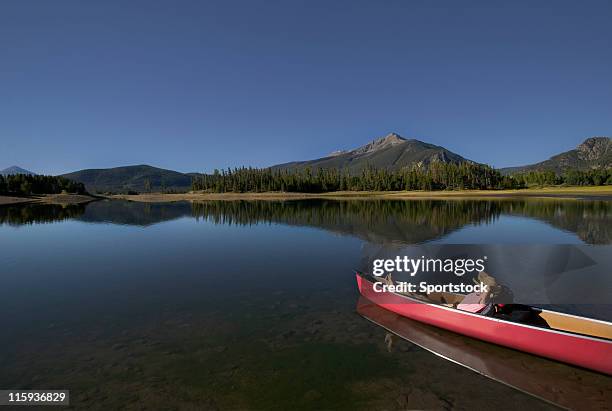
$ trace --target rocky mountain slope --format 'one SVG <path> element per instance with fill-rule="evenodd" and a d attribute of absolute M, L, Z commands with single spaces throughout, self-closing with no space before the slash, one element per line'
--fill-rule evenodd
<path fill-rule="evenodd" d="M 313 170 L 321 168 L 326 169 L 334 168 L 345 169 L 352 173 L 358 173 L 368 165 L 378 168 L 385 168 L 391 170 L 396 170 L 418 164 L 427 165 L 433 162 L 458 163 L 471 161 L 442 147 L 414 139 L 406 139 L 395 133 L 390 133 L 363 146 L 347 151 L 337 151 L 325 157 L 313 160 L 292 162 L 276 165 L 271 168 L 276 169 L 302 169 L 310 166 Z"/>
<path fill-rule="evenodd" d="M 563 173 L 566 169 L 574 169 L 585 170 L 601 168 L 608 168 L 612 167 L 612 139 L 609 137 L 592 137 L 588 138 L 574 149 L 555 155 L 549 159 L 535 164 L 501 169 L 502 173 L 507 174 L 513 174 L 534 171 L 553 171 L 559 174 Z"/>

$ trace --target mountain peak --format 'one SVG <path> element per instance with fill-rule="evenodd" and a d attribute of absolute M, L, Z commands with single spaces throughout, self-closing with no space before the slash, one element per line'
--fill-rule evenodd
<path fill-rule="evenodd" d="M 379 141 L 383 142 L 392 143 L 396 144 L 399 143 L 406 141 L 406 139 L 402 137 L 398 134 L 394 132 L 391 132 L 385 136 L 377 139 L 374 141 Z"/>
<path fill-rule="evenodd" d="M 396 133 L 392 132 L 375 139 L 366 145 L 347 151 L 337 151 L 318 159 L 303 161 L 298 161 L 271 166 L 272 169 L 295 170 L 309 168 L 313 170 L 322 169 L 332 169 L 345 170 L 353 175 L 361 173 L 367 167 L 371 167 L 390 170 L 398 170 L 419 165 L 426 166 L 434 162 L 438 162 L 458 164 L 468 162 L 473 162 L 442 147 L 414 139 L 405 139 Z"/>
<path fill-rule="evenodd" d="M 612 140 L 610 137 L 600 136 L 593 136 L 595 137 L 590 137 L 586 139 L 577 147 L 578 149 L 585 148 L 591 148 L 600 145 L 609 145 Z"/>
<path fill-rule="evenodd" d="M 30 175 L 34 175 L 36 174 L 28 170 L 22 168 L 18 166 L 15 165 L 4 169 L 0 171 L 0 175 L 5 175 L 3 176 L 10 175 L 23 174 Z"/>
<path fill-rule="evenodd" d="M 579 157 L 585 160 L 594 160 L 602 157 L 608 152 L 612 150 L 612 139 L 608 137 L 589 137 L 575 149 L 579 152 Z"/>
<path fill-rule="evenodd" d="M 351 153 L 356 154 L 364 154 L 369 153 L 400 144 L 408 141 L 402 137 L 398 134 L 392 132 L 383 137 L 374 140 L 370 143 L 351 151 Z"/>

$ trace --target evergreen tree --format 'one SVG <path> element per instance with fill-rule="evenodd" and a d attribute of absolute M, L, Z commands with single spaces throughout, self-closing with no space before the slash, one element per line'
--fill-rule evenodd
<path fill-rule="evenodd" d="M 64 192 L 82 194 L 86 193 L 85 187 L 82 183 L 78 183 L 62 177 L 38 175 L 33 175 L 17 174 L 15 175 L 0 176 L 0 194 L 19 195 L 42 194 L 58 194 Z"/>

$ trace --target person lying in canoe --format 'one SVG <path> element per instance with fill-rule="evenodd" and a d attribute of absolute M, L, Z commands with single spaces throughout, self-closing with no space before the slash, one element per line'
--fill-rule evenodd
<path fill-rule="evenodd" d="M 496 313 L 496 306 L 494 303 L 495 298 L 500 295 L 502 288 L 493 277 L 483 271 L 479 273 L 478 278 L 473 280 L 477 284 L 482 283 L 488 286 L 488 290 L 485 292 L 476 292 L 468 294 L 460 301 L 456 308 L 461 310 L 484 315 L 490 315 Z"/>
<path fill-rule="evenodd" d="M 494 277 L 483 271 L 478 274 L 477 278 L 472 280 L 477 284 L 482 283 L 488 286 L 487 292 L 476 292 L 465 295 L 457 293 L 439 292 L 432 292 L 425 298 L 430 302 L 438 303 L 461 310 L 486 316 L 493 316 L 512 321 L 523 322 L 528 320 L 542 326 L 547 326 L 547 324 L 536 316 L 528 306 L 520 304 L 510 303 L 513 299 L 512 293 L 507 287 L 500 285 Z M 391 285 L 395 283 L 390 273 L 388 275 L 379 279 L 379 281 Z M 413 297 L 424 298 L 415 295 Z"/>
<path fill-rule="evenodd" d="M 477 279 L 473 279 L 474 283 L 478 284 L 482 283 L 488 286 L 487 292 L 476 292 L 465 295 L 463 294 L 448 292 L 430 292 L 427 296 L 411 295 L 418 298 L 424 298 L 428 301 L 438 303 L 460 309 L 465 311 L 487 315 L 487 313 L 492 313 L 491 309 L 494 305 L 494 301 L 502 293 L 503 287 L 499 285 L 494 277 L 484 272 L 480 272 Z M 389 285 L 396 284 L 390 273 L 384 277 L 380 277 L 379 281 Z"/>
<path fill-rule="evenodd" d="M 498 301 L 512 301 L 512 293 L 505 287 L 497 283 L 496 279 L 485 272 L 480 272 L 477 279 L 472 280 L 477 284 L 481 282 L 488 286 L 488 291 L 480 293 L 469 293 L 453 306 L 460 310 L 503 319 L 516 322 L 527 322 L 544 327 L 549 325 L 542 319 L 529 307 L 525 305 L 512 303 L 502 303 Z"/>

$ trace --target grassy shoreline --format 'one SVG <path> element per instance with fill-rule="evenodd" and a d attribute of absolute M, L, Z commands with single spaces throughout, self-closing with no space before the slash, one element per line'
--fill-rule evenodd
<path fill-rule="evenodd" d="M 97 198 L 87 195 L 69 194 L 49 194 L 47 195 L 41 195 L 24 197 L 6 196 L 0 196 L 0 206 L 5 205 L 12 205 L 34 203 L 65 205 L 84 204 L 96 200 Z"/>
<path fill-rule="evenodd" d="M 453 191 L 412 191 L 356 192 L 301 193 L 285 192 L 243 193 L 203 193 L 193 192 L 181 194 L 150 193 L 135 195 L 112 195 L 107 198 L 143 202 L 205 201 L 214 200 L 290 200 L 313 199 L 446 199 L 524 197 L 547 197 L 572 199 L 581 198 L 600 198 L 612 201 L 612 186 L 599 186 L 597 187 L 551 187 L 516 190 L 475 190 Z"/>

